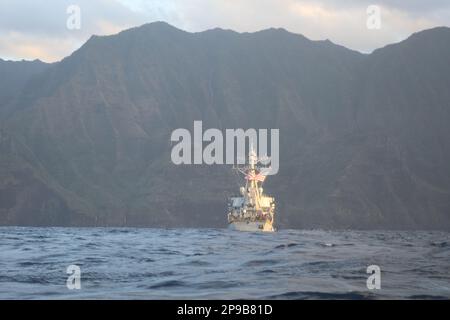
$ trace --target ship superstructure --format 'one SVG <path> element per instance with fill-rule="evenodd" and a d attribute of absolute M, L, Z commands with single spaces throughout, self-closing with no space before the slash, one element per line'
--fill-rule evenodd
<path fill-rule="evenodd" d="M 275 231 L 274 226 L 275 204 L 275 200 L 272 196 L 265 195 L 262 185 L 266 178 L 267 168 L 260 163 L 255 151 L 251 147 L 249 154 L 248 164 L 234 167 L 235 170 L 244 175 L 245 181 L 245 185 L 240 188 L 240 195 L 230 197 L 228 203 L 228 218 L 229 228 L 241 231 L 255 231 L 271 232 Z"/>

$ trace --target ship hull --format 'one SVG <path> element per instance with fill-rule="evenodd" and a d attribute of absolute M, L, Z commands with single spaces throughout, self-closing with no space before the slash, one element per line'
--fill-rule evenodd
<path fill-rule="evenodd" d="M 240 231 L 253 232 L 274 232 L 275 230 L 270 222 L 266 221 L 234 221 L 230 223 L 229 224 L 228 228 L 232 230 Z"/>

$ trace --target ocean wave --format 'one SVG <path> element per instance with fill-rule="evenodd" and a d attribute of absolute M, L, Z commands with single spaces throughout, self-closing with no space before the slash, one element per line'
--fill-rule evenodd
<path fill-rule="evenodd" d="M 284 230 L 271 234 L 242 233 L 217 229 L 184 229 L 56 228 L 3 228 L 0 257 L 0 299 L 16 299 L 20 298 L 41 299 L 58 294 L 58 298 L 112 297 L 117 298 L 168 298 L 177 297 L 199 299 L 206 297 L 217 299 L 265 298 L 273 299 L 438 299 L 450 297 L 449 249 L 450 237 L 448 233 L 418 232 L 323 231 L 319 230 L 308 231 Z M 381 267 L 382 290 L 373 291 L 366 289 L 366 267 L 375 263 Z M 78 265 L 81 269 L 82 290 L 75 292 L 66 288 L 67 273 L 66 268 L 72 264 Z"/>

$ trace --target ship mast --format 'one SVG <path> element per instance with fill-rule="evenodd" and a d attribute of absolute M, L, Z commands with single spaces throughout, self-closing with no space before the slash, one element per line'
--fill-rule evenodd
<path fill-rule="evenodd" d="M 236 166 L 234 168 L 245 176 L 246 181 L 244 198 L 255 205 L 255 209 L 257 210 L 261 209 L 260 198 L 263 195 L 260 192 L 260 188 L 258 184 L 260 180 L 262 185 L 261 174 L 258 170 L 257 163 L 258 165 L 258 157 L 251 141 L 250 145 L 248 157 L 248 164 L 242 167 Z"/>
<path fill-rule="evenodd" d="M 247 177 L 256 177 L 257 172 L 256 171 L 256 167 L 258 160 L 256 153 L 253 147 L 253 143 L 250 144 L 249 157 L 249 162 L 250 168 Z M 259 188 L 257 179 L 253 178 L 254 179 L 247 179 L 251 181 L 250 182 L 251 188 L 250 189 L 251 195 L 255 201 L 255 206 L 258 211 L 260 209 L 260 205 L 259 200 L 260 199 Z"/>

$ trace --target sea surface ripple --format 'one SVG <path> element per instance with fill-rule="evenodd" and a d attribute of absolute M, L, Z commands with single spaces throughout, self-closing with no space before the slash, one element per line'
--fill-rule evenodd
<path fill-rule="evenodd" d="M 157 229 L 135 228 L 50 228 L 0 227 L 0 299 L 450 299 L 450 233 L 421 231 L 410 232 L 384 231 L 362 231 L 284 230 L 274 233 L 245 233 L 222 229 Z M 69 265 L 78 265 L 81 269 L 81 289 L 69 290 L 65 284 L 69 276 L 66 272 Z M 381 269 L 381 289 L 369 290 L 365 282 L 370 275 L 366 273 L 368 265 L 378 265 Z"/>

